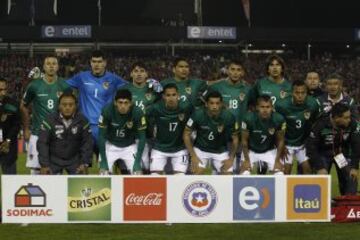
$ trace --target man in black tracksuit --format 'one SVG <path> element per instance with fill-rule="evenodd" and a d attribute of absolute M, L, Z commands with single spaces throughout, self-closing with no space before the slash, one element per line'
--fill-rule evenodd
<path fill-rule="evenodd" d="M 329 76 L 326 80 L 325 85 L 326 93 L 325 93 L 317 98 L 320 104 L 321 110 L 323 113 L 325 115 L 330 113 L 331 109 L 335 104 L 340 103 L 344 104 L 350 107 L 351 114 L 354 119 L 359 120 L 359 115 L 357 107 L 355 102 L 353 98 L 343 92 L 343 80 L 341 76 L 336 74 L 334 74 Z"/>
<path fill-rule="evenodd" d="M 309 71 L 306 76 L 305 82 L 308 88 L 308 95 L 312 96 L 312 97 L 316 98 L 320 96 L 324 93 L 320 86 L 320 79 L 319 74 L 315 71 Z"/>
<path fill-rule="evenodd" d="M 315 123 L 306 143 L 306 150 L 312 166 L 317 172 L 319 174 L 329 174 L 333 163 L 335 163 L 338 176 L 339 186 L 341 195 L 355 195 L 357 191 L 358 180 L 358 173 L 360 153 L 360 123 L 351 117 L 350 106 L 341 103 L 339 103 L 333 106 L 329 116 L 324 116 Z"/>
<path fill-rule="evenodd" d="M 63 93 L 59 99 L 59 110 L 57 113 L 51 114 L 43 121 L 39 135 L 39 139 L 37 145 L 42 174 L 61 174 L 65 169 L 68 174 L 83 174 L 87 172 L 87 166 L 91 163 L 93 142 L 91 132 L 88 121 L 86 119 L 81 113 L 76 111 L 76 97 L 71 93 Z"/>
<path fill-rule="evenodd" d="M 7 81 L 0 77 L 0 163 L 2 170 L 2 174 L 16 174 L 16 161 L 18 154 L 18 145 L 17 138 L 20 128 L 20 116 L 19 103 L 7 95 Z"/>

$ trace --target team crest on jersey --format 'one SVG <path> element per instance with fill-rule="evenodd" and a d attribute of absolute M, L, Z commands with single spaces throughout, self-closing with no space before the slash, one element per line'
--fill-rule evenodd
<path fill-rule="evenodd" d="M 62 135 L 64 132 L 64 127 L 61 125 L 55 125 L 55 130 L 56 128 L 55 132 L 56 138 L 61 139 L 63 139 Z"/>
<path fill-rule="evenodd" d="M 305 111 L 304 113 L 304 117 L 307 121 L 308 119 L 309 121 L 311 114 L 309 111 Z"/>
<path fill-rule="evenodd" d="M 240 93 L 239 96 L 240 101 L 244 101 L 245 97 L 245 93 Z"/>
<path fill-rule="evenodd" d="M 5 122 L 7 118 L 7 114 L 2 114 L 1 117 L 0 121 L 1 119 L 1 122 Z"/>
<path fill-rule="evenodd" d="M 185 90 L 186 93 L 190 95 L 192 91 L 191 87 L 186 87 Z"/>
<path fill-rule="evenodd" d="M 71 130 L 71 132 L 75 135 L 77 133 L 78 129 L 77 125 L 75 128 L 74 126 Z"/>
<path fill-rule="evenodd" d="M 109 84 L 109 82 L 105 82 L 103 83 L 103 87 L 105 90 L 109 89 L 110 82 Z"/>
<path fill-rule="evenodd" d="M 133 126 L 133 122 L 131 121 L 130 121 L 126 122 L 127 129 L 128 128 L 132 128 Z"/>
<path fill-rule="evenodd" d="M 222 133 L 224 129 L 224 125 L 218 125 L 217 129 L 219 133 Z"/>
<path fill-rule="evenodd" d="M 285 91 L 281 90 L 280 93 L 280 98 L 284 98 L 288 95 L 287 94 Z"/>
<path fill-rule="evenodd" d="M 349 133 L 345 133 L 343 136 L 343 139 L 346 140 L 348 139 L 349 135 Z"/>
<path fill-rule="evenodd" d="M 178 115 L 179 120 L 182 121 L 185 119 L 185 114 L 182 113 Z"/>
<path fill-rule="evenodd" d="M 61 91 L 57 91 L 56 95 L 57 95 L 58 98 L 60 98 L 60 96 L 64 93 Z"/>
<path fill-rule="evenodd" d="M 152 93 L 147 93 L 146 92 L 145 97 L 148 101 L 150 101 L 152 97 Z"/>
<path fill-rule="evenodd" d="M 270 135 L 273 135 L 275 133 L 275 129 L 274 128 L 270 128 L 268 131 Z"/>

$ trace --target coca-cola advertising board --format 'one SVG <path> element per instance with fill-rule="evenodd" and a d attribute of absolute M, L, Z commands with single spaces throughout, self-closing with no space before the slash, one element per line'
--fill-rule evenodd
<path fill-rule="evenodd" d="M 167 216 L 167 196 L 166 198 L 167 193 L 166 178 L 156 178 L 152 177 L 146 178 L 133 178 L 124 178 L 123 199 L 124 221 L 165 221 Z"/>

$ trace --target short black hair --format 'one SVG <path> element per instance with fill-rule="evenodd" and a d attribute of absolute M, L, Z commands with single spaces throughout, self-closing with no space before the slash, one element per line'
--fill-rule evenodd
<path fill-rule="evenodd" d="M 350 107 L 347 105 L 342 103 L 338 103 L 334 105 L 331 110 L 331 116 L 334 117 L 342 117 L 342 116 L 345 112 L 350 111 Z"/>
<path fill-rule="evenodd" d="M 173 67 L 176 67 L 180 61 L 185 61 L 183 62 L 189 63 L 187 59 L 184 57 L 178 57 L 174 59 L 173 63 Z"/>
<path fill-rule="evenodd" d="M 166 90 L 169 89 L 175 89 L 178 93 L 178 88 L 176 84 L 174 83 L 170 83 L 166 84 L 163 88 L 163 92 L 164 94 Z"/>
<path fill-rule="evenodd" d="M 115 97 L 115 101 L 119 99 L 126 99 L 130 101 L 132 101 L 132 96 L 131 92 L 127 89 L 119 89 L 116 93 Z"/>
<path fill-rule="evenodd" d="M 91 55 L 91 58 L 101 58 L 106 59 L 104 52 L 103 52 L 100 50 L 94 50 Z"/>
<path fill-rule="evenodd" d="M 311 69 L 307 71 L 306 74 L 306 75 L 310 73 L 315 73 L 319 75 L 319 71 L 318 71 L 315 69 Z"/>
<path fill-rule="evenodd" d="M 270 102 L 272 106 L 272 101 L 271 96 L 267 95 L 260 95 L 257 99 L 257 103 L 258 105 L 260 101 L 269 102 Z"/>
<path fill-rule="evenodd" d="M 63 93 L 62 93 L 59 98 L 59 104 L 63 98 L 68 97 L 69 97 L 74 99 L 75 103 L 77 103 L 77 99 L 76 95 L 72 92 L 71 91 L 67 91 Z"/>
<path fill-rule="evenodd" d="M 341 81 L 342 82 L 343 82 L 343 78 L 340 74 L 336 73 L 333 73 L 331 74 L 326 77 L 326 81 L 330 80 L 331 79 L 337 79 Z"/>
<path fill-rule="evenodd" d="M 285 61 L 280 56 L 276 54 L 273 54 L 269 56 L 268 57 L 266 60 L 266 74 L 268 74 L 268 71 L 269 67 L 274 60 L 276 60 L 282 67 L 282 75 L 286 74 L 285 73 Z"/>
<path fill-rule="evenodd" d="M 55 58 L 59 63 L 59 60 L 57 56 L 53 54 L 47 54 L 49 55 L 45 55 L 44 58 L 43 62 L 45 63 L 45 60 L 48 58 Z"/>
<path fill-rule="evenodd" d="M 213 90 L 215 91 L 209 91 L 205 98 L 206 102 L 208 102 L 210 98 L 219 98 L 222 102 L 223 100 L 223 98 L 221 94 L 220 93 L 220 92 Z"/>
<path fill-rule="evenodd" d="M 0 82 L 4 82 L 7 83 L 8 82 L 6 78 L 2 76 L 0 76 Z"/>
<path fill-rule="evenodd" d="M 145 63 L 141 61 L 136 61 L 138 62 L 133 63 L 131 67 L 131 71 L 135 69 L 137 67 L 139 67 L 145 69 L 147 72 L 147 67 Z"/>
<path fill-rule="evenodd" d="M 306 87 L 306 85 L 304 81 L 302 80 L 295 80 L 292 84 L 292 89 L 294 89 L 296 87 L 302 86 Z"/>
<path fill-rule="evenodd" d="M 244 66 L 243 62 L 239 59 L 233 58 L 234 59 L 230 59 L 230 61 L 228 63 L 228 67 L 232 64 L 242 66 L 240 67 L 244 68 Z"/>

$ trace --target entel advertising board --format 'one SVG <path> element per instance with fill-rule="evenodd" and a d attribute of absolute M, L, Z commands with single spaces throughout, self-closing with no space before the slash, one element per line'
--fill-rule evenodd
<path fill-rule="evenodd" d="M 71 176 L 55 176 L 3 175 L 1 188 L 2 208 L 2 219 L 4 223 L 220 223 L 243 222 L 330 222 L 330 176 L 189 176 Z"/>

